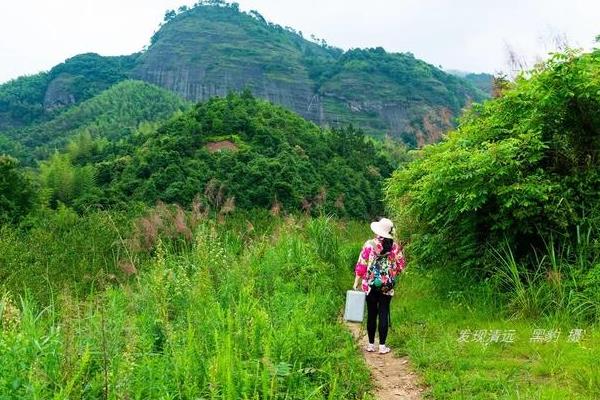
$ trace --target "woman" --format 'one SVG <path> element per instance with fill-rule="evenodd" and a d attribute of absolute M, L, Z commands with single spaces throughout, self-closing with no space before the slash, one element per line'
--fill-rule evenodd
<path fill-rule="evenodd" d="M 393 241 L 393 222 L 385 217 L 371 224 L 371 229 L 376 236 L 364 244 L 355 268 L 356 277 L 354 284 L 354 290 L 362 278 L 362 290 L 366 292 L 367 314 L 367 329 L 369 341 L 366 351 L 375 352 L 375 333 L 378 324 L 379 340 L 379 354 L 385 354 L 390 352 L 390 348 L 385 345 L 389 326 L 390 304 L 394 291 L 393 289 L 398 275 L 404 268 L 405 260 L 401 246 Z M 379 320 L 377 325 L 377 316 Z"/>

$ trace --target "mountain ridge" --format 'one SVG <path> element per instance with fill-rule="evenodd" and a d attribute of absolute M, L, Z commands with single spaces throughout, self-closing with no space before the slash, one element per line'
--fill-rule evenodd
<path fill-rule="evenodd" d="M 65 146 L 72 138 L 82 134 L 88 134 L 94 139 L 115 142 L 130 135 L 143 123 L 148 124 L 159 123 L 168 118 L 177 111 L 182 111 L 189 106 L 182 98 L 168 91 L 145 82 L 129 80 L 125 80 L 114 85 L 94 96 L 64 110 L 51 119 L 27 127 L 8 130 L 0 136 L 0 153 L 5 152 L 18 156 L 21 160 L 29 164 L 35 159 L 39 160 L 47 158 L 55 151 Z"/>
<path fill-rule="evenodd" d="M 361 128 L 374 137 L 393 136 L 414 147 L 437 141 L 445 131 L 453 127 L 453 121 L 465 105 L 486 99 L 486 95 L 467 81 L 449 74 L 407 53 L 388 53 L 383 48 L 342 50 L 329 46 L 323 41 L 316 43 L 304 38 L 300 32 L 269 22 L 256 11 L 240 12 L 238 5 L 212 0 L 206 3 L 200 2 L 191 8 L 181 7 L 179 13 L 167 12 L 164 22 L 151 38 L 151 44 L 145 51 L 124 56 L 105 57 L 92 53 L 82 54 L 69 59 L 46 73 L 11 81 L 0 86 L 0 131 L 50 119 L 62 110 L 94 96 L 114 84 L 126 79 L 140 80 L 165 88 L 191 101 L 204 101 L 216 96 L 224 97 L 228 92 L 249 89 L 257 96 L 284 106 L 322 126 L 338 127 L 351 124 Z M 33 91 L 19 90 L 30 81 Z"/>

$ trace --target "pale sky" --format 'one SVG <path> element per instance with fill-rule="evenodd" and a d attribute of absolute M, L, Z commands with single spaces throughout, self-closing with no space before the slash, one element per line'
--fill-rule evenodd
<path fill-rule="evenodd" d="M 594 0 L 285 0 L 237 0 L 243 10 L 257 10 L 270 21 L 302 31 L 306 38 L 313 34 L 342 49 L 381 46 L 392 52 L 412 52 L 417 57 L 438 66 L 475 72 L 490 72 L 507 71 L 507 44 L 518 53 L 531 59 L 542 56 L 549 50 L 550 38 L 558 35 L 567 37 L 571 46 L 592 48 L 595 35 L 600 34 L 600 0 Z M 86 52 L 94 52 L 103 55 L 123 55 L 141 50 L 160 23 L 166 10 L 193 4 L 195 0 L 0 0 L 0 83 L 19 76 L 46 70 L 72 56 Z"/>

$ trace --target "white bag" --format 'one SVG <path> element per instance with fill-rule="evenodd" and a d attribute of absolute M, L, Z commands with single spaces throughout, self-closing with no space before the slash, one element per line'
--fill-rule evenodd
<path fill-rule="evenodd" d="M 362 322 L 364 315 L 365 301 L 366 295 L 363 291 L 349 290 L 347 291 L 344 318 L 345 321 Z"/>

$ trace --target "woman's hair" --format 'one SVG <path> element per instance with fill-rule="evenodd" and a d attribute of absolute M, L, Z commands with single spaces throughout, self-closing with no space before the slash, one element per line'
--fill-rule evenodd
<path fill-rule="evenodd" d="M 394 241 L 393 239 L 385 238 L 383 238 L 383 243 L 382 241 L 383 247 L 381 254 L 386 254 L 390 252 L 392 248 Z"/>
<path fill-rule="evenodd" d="M 386 238 L 382 238 L 382 242 L 383 248 L 381 254 L 386 254 L 390 252 L 392 248 L 394 243 L 393 239 Z M 389 233 L 393 235 L 394 230 L 393 226 L 392 229 Z M 378 216 L 377 221 L 381 221 L 380 220 L 385 217 L 379 217 Z"/>

